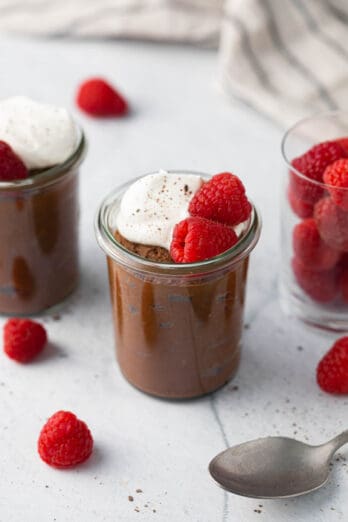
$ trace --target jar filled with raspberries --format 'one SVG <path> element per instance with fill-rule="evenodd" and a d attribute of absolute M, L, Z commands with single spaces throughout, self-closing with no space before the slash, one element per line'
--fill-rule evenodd
<path fill-rule="evenodd" d="M 346 330 L 348 326 L 348 115 L 337 110 L 300 121 L 285 134 L 282 144 L 282 152 L 287 168 L 283 190 L 284 196 L 282 207 L 282 255 L 280 289 L 282 305 L 285 310 L 308 323 L 325 329 Z"/>

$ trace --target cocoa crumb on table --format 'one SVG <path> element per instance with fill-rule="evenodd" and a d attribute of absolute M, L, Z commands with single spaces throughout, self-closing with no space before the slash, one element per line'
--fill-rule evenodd
<path fill-rule="evenodd" d="M 134 497 L 130 495 L 129 494 L 128 499 L 131 503 L 132 502 L 134 501 Z"/>

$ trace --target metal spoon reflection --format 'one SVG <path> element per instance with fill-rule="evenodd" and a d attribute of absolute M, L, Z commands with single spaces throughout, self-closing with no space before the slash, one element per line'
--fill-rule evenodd
<path fill-rule="evenodd" d="M 230 448 L 218 454 L 209 464 L 210 473 L 217 483 L 225 489 L 239 495 L 256 498 L 286 498 L 305 494 L 320 488 L 325 484 L 328 479 L 330 470 L 330 461 L 336 451 L 342 446 L 348 442 L 348 429 L 328 442 L 318 446 L 312 446 L 290 438 L 282 437 L 270 437 L 253 440 Z"/>

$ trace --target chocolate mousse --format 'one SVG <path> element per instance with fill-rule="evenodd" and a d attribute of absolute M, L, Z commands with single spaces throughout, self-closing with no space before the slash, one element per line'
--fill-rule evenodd
<path fill-rule="evenodd" d="M 172 263 L 173 261 L 168 250 L 162 247 L 158 246 L 150 245 L 146 245 L 129 241 L 125 238 L 116 230 L 114 233 L 115 240 L 119 243 L 125 248 L 131 252 L 143 258 L 148 260 L 153 261 L 160 263 Z"/>
<path fill-rule="evenodd" d="M 14 171 L 13 178 L 4 178 L 0 171 L 0 243 L 1 247 L 0 278 L 0 313 L 11 315 L 28 315 L 40 312 L 60 302 L 75 288 L 78 280 L 78 169 L 84 154 L 84 139 L 71 117 L 65 110 L 37 103 L 21 96 L 0 102 L 0 141 L 7 144 L 27 168 L 27 176 L 16 180 Z M 0 152 L 0 167 L 3 160 Z"/>
<path fill-rule="evenodd" d="M 225 384 L 236 373 L 239 363 L 245 292 L 249 254 L 259 237 L 259 224 L 255 209 L 240 229 L 239 240 L 233 247 L 215 258 L 191 263 L 174 263 L 170 254 L 172 237 L 174 237 L 177 224 L 191 219 L 188 210 L 193 197 L 198 194 L 206 178 L 193 173 L 168 173 L 161 171 L 152 177 L 148 176 L 128 185 L 127 189 L 103 204 L 99 213 L 98 241 L 107 253 L 111 300 L 113 307 L 117 356 L 122 372 L 131 383 L 143 391 L 164 398 L 192 398 L 211 392 Z M 186 185 L 190 188 L 183 193 L 180 189 Z M 104 233 L 107 227 L 114 237 Z M 205 242 L 203 235 L 197 242 Z M 168 220 L 170 225 L 163 234 Z"/>

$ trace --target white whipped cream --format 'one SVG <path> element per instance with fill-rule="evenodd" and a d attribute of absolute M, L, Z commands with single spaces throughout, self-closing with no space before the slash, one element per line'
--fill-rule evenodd
<path fill-rule="evenodd" d="M 141 244 L 159 246 L 169 250 L 174 226 L 182 220 L 189 217 L 188 207 L 191 200 L 203 183 L 202 179 L 199 175 L 181 174 L 169 174 L 161 169 L 159 173 L 148 175 L 138 180 L 130 186 L 123 196 L 119 208 L 111 218 L 111 226 L 119 231 L 121 235 L 130 241 Z"/>
<path fill-rule="evenodd" d="M 74 151 L 78 145 L 79 133 L 77 127 L 72 117 L 66 109 L 36 102 L 27 97 L 17 96 L 0 101 L 0 140 L 7 142 L 22 160 L 29 169 L 37 169 L 49 167 L 64 162 Z"/>

